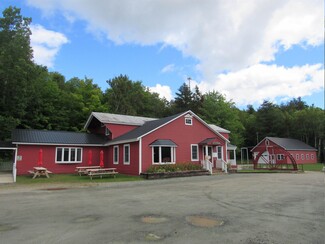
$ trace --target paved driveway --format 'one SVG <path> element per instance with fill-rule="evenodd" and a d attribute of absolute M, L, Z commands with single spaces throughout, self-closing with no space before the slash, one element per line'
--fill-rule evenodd
<path fill-rule="evenodd" d="M 14 187 L 5 185 L 0 185 L 0 243 L 146 243 L 150 242 L 167 243 L 312 243 L 324 244 L 325 236 L 325 173 L 308 173 L 301 174 L 240 174 L 209 176 L 138 182 L 94 184 L 90 186 L 76 187 L 76 185 L 63 189 L 53 185 L 49 186 Z"/>

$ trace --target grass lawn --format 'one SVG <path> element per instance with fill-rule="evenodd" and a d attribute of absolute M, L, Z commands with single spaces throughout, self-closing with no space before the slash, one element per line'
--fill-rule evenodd
<path fill-rule="evenodd" d="M 321 163 L 316 163 L 318 164 L 308 164 L 298 165 L 298 169 L 300 170 L 307 171 L 322 171 L 322 170 L 325 165 Z M 241 170 L 236 172 L 241 173 L 273 173 L 286 172 L 286 170 L 274 170 L 262 169 L 256 170 L 252 169 L 248 169 L 246 170 Z"/>
<path fill-rule="evenodd" d="M 87 176 L 80 176 L 76 174 L 52 174 L 51 173 L 50 178 L 43 177 L 32 179 L 32 177 L 28 175 L 26 176 L 17 176 L 17 184 L 27 184 L 48 183 L 87 183 L 92 182 L 96 183 L 107 182 L 113 182 L 134 181 L 139 181 L 144 179 L 139 176 L 132 176 L 120 174 L 117 174 L 115 179 L 113 176 L 103 176 L 103 178 L 97 177 L 93 177 L 93 180 L 89 179 L 91 178 Z"/>

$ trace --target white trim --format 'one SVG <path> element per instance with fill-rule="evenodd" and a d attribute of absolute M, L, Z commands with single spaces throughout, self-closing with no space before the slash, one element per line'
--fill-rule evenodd
<path fill-rule="evenodd" d="M 126 144 L 139 141 L 140 138 L 136 138 L 134 139 L 127 140 L 117 141 L 109 142 L 104 145 L 105 146 L 110 146 L 115 145 Z"/>
<path fill-rule="evenodd" d="M 185 125 L 192 126 L 193 125 L 193 121 L 192 117 L 186 117 L 185 115 L 184 119 Z"/>
<path fill-rule="evenodd" d="M 159 146 L 152 146 L 152 164 L 155 165 L 174 164 L 176 163 L 176 147 L 174 146 L 163 146 L 159 145 Z M 163 159 L 162 156 L 162 147 L 167 147 L 171 149 L 171 155 L 170 162 L 163 162 L 162 159 Z M 159 162 L 154 162 L 154 148 L 157 147 L 159 150 Z"/>
<path fill-rule="evenodd" d="M 139 144 L 139 176 L 142 172 L 142 138 L 140 138 L 139 142 L 138 146 Z"/>
<path fill-rule="evenodd" d="M 119 146 L 117 145 L 113 147 L 113 164 L 117 165 L 118 163 L 119 165 Z M 115 154 L 115 150 L 117 147 L 117 151 Z M 115 158 L 116 155 L 117 157 L 117 161 L 115 161 L 116 156 Z"/>
<path fill-rule="evenodd" d="M 123 147 L 123 164 L 126 165 L 130 165 L 130 144 L 124 144 Z M 126 152 L 126 148 L 128 148 L 128 158 L 126 161 L 125 152 Z"/>
<path fill-rule="evenodd" d="M 199 145 L 197 144 L 193 144 L 189 145 L 191 146 L 191 161 L 199 161 Z M 197 147 L 196 148 L 197 158 L 193 158 L 193 146 Z"/>
<path fill-rule="evenodd" d="M 55 163 L 58 164 L 77 164 L 82 163 L 83 155 L 83 148 L 79 147 L 56 147 L 55 150 Z M 61 159 L 63 161 L 57 161 L 57 153 L 59 148 L 63 149 L 62 150 L 62 152 Z M 68 155 L 69 161 L 64 161 L 64 150 L 67 149 L 69 150 Z M 71 149 L 75 149 L 75 161 L 71 161 Z M 77 160 L 78 150 L 79 148 L 80 150 L 80 161 Z"/>

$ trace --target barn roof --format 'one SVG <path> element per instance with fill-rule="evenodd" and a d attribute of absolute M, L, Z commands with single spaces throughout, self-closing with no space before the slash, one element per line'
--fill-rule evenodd
<path fill-rule="evenodd" d="M 108 142 L 107 145 L 111 145 L 116 144 L 132 141 L 135 141 L 144 136 L 161 127 L 182 116 L 188 114 L 192 114 L 190 115 L 194 116 L 208 127 L 218 135 L 222 138 L 228 142 L 229 142 L 227 139 L 205 122 L 191 111 L 190 110 L 185 112 L 184 112 L 167 117 L 161 119 L 157 119 L 145 122 L 142 126 L 139 127 Z"/>
<path fill-rule="evenodd" d="M 265 139 L 264 139 L 252 149 L 252 151 L 261 143 L 265 143 L 263 142 L 267 139 L 271 141 L 280 146 L 286 150 L 304 150 L 313 151 L 317 151 L 316 149 L 301 141 L 296 139 L 288 138 L 270 137 L 265 137 Z"/>
<path fill-rule="evenodd" d="M 110 123 L 113 124 L 132 125 L 141 126 L 146 122 L 154 120 L 157 120 L 157 118 L 151 118 L 147 117 L 135 116 L 116 114 L 97 112 L 92 112 L 87 121 L 84 127 L 86 129 L 87 129 L 91 122 L 93 118 L 95 118 L 99 121 L 104 124 Z"/>
<path fill-rule="evenodd" d="M 12 138 L 13 144 L 41 144 L 64 145 L 90 145 L 88 146 L 95 145 L 104 145 L 107 140 L 104 136 L 79 132 L 59 131 L 34 130 L 30 129 L 15 129 L 12 133 Z"/>

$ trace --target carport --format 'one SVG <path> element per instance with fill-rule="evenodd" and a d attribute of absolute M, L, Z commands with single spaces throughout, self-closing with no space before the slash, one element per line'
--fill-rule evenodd
<path fill-rule="evenodd" d="M 16 182 L 16 172 L 17 152 L 17 148 L 12 146 L 12 142 L 0 142 L 0 154 L 8 152 L 12 154 L 11 159 L 12 160 L 7 161 L 3 161 L 3 158 L 0 157 L 0 183 L 11 183 Z"/>

